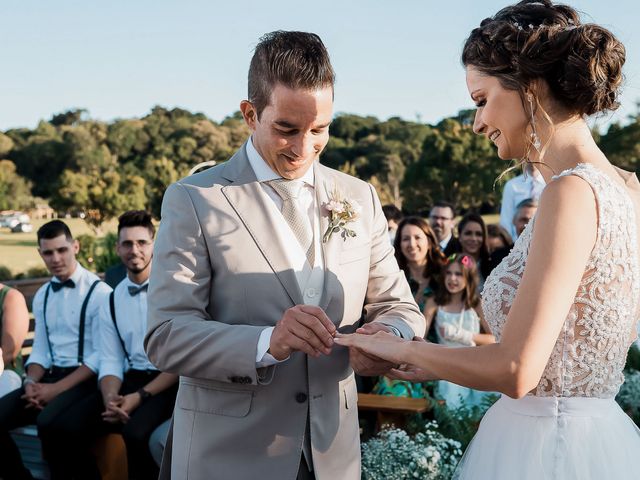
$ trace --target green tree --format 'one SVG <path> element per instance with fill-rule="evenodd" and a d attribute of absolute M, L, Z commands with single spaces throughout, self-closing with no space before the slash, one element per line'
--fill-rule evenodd
<path fill-rule="evenodd" d="M 19 210 L 29 208 L 33 203 L 33 198 L 31 195 L 31 187 L 28 181 L 16 173 L 16 167 L 14 163 L 9 160 L 0 160 L 0 210 Z"/>

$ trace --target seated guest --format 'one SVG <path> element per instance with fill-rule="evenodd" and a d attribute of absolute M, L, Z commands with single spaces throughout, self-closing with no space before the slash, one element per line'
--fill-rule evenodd
<path fill-rule="evenodd" d="M 171 417 L 177 391 L 177 375 L 159 372 L 149 361 L 143 347 L 143 341 L 147 328 L 147 292 L 152 256 L 155 231 L 150 214 L 142 211 L 128 211 L 119 218 L 116 251 L 127 269 L 127 277 L 119 283 L 102 305 L 100 320 L 101 343 L 99 381 L 101 393 L 97 392 L 74 405 L 56 424 L 58 437 L 65 443 L 74 446 L 66 451 L 67 462 L 75 462 L 79 470 L 74 473 L 79 478 L 92 478 L 97 476 L 97 467 L 88 450 L 96 437 L 109 432 L 122 433 L 126 445 L 129 477 L 136 479 L 157 479 L 159 471 L 148 448 L 149 438 L 156 427 Z"/>
<path fill-rule="evenodd" d="M 428 223 L 420 217 L 405 217 L 400 223 L 394 244 L 396 258 L 399 266 L 404 272 L 416 301 L 422 310 L 425 300 L 433 291 L 435 277 L 440 271 L 444 258 L 435 235 Z"/>
<path fill-rule="evenodd" d="M 37 232 L 38 250 L 53 278 L 36 292 L 33 302 L 33 311 L 35 318 L 35 335 L 32 352 L 27 363 L 27 372 L 22 387 L 0 398 L 0 450 L 2 457 L 0 464 L 0 478 L 9 479 L 31 478 L 30 472 L 25 468 L 17 447 L 8 432 L 14 428 L 36 423 L 42 445 L 43 455 L 49 464 L 52 478 L 70 478 L 67 465 L 60 461 L 69 447 L 50 434 L 52 427 L 59 416 L 79 400 L 96 392 L 96 374 L 99 364 L 98 347 L 98 326 L 100 306 L 105 302 L 111 289 L 94 274 L 83 268 L 75 259 L 80 247 L 65 223 L 59 220 L 54 220 L 43 225 Z"/>
<path fill-rule="evenodd" d="M 453 347 L 484 345 L 495 343 L 495 338 L 490 332 L 488 325 L 484 319 L 477 288 L 478 276 L 476 262 L 467 254 L 453 254 L 448 259 L 439 278 L 439 287 L 435 296 L 429 298 L 425 306 L 424 313 L 429 324 L 434 318 L 439 343 L 446 346 Z M 446 401 L 447 407 L 456 408 L 460 406 L 462 401 L 467 406 L 479 405 L 486 393 L 464 387 L 445 381 L 439 381 L 436 391 L 437 396 Z"/>
<path fill-rule="evenodd" d="M 437 238 L 439 245 L 441 251 L 447 256 L 460 251 L 460 245 L 457 239 L 453 235 L 455 220 L 455 208 L 451 203 L 444 201 L 439 201 L 433 205 L 429 217 L 430 224 Z"/>
<path fill-rule="evenodd" d="M 487 226 L 488 244 L 489 252 L 492 253 L 499 250 L 506 249 L 510 250 L 513 246 L 513 242 L 511 237 L 507 230 L 499 224 L 491 224 Z"/>
<path fill-rule="evenodd" d="M 513 226 L 516 233 L 516 238 L 521 235 L 527 225 L 536 214 L 538 206 L 538 202 L 530 198 L 524 200 L 517 205 L 513 220 Z"/>
<path fill-rule="evenodd" d="M 500 215 L 500 223 L 510 234 L 513 239 L 517 239 L 517 232 L 512 222 L 519 203 L 526 199 L 538 200 L 545 186 L 544 179 L 536 167 L 529 163 L 525 163 L 524 169 L 524 173 L 506 182 L 503 192 Z"/>
<path fill-rule="evenodd" d="M 17 290 L 0 283 L 0 345 L 2 349 L 2 359 L 6 369 L 0 376 L 0 397 L 20 387 L 22 382 L 21 378 L 24 372 L 22 358 L 20 350 L 28 332 L 29 322 L 29 315 L 24 296 Z"/>
<path fill-rule="evenodd" d="M 400 222 L 394 245 L 395 253 L 400 269 L 404 271 L 415 299 L 422 311 L 427 299 L 433 296 L 440 270 L 446 260 L 440 250 L 436 236 L 426 220 L 420 217 L 406 217 Z M 372 391 L 377 394 L 404 397 L 424 397 L 424 384 L 394 380 L 381 376 Z M 435 330 L 430 330 L 430 324 L 428 321 L 426 336 L 431 340 L 435 341 Z"/>
<path fill-rule="evenodd" d="M 385 217 L 387 221 L 388 227 L 388 231 L 391 244 L 393 244 L 395 240 L 396 233 L 400 222 L 403 218 L 403 215 L 400 209 L 396 206 L 392 204 L 388 204 L 381 207 Z"/>
<path fill-rule="evenodd" d="M 499 265 L 502 260 L 509 254 L 513 246 L 513 243 L 509 234 L 500 224 L 492 224 L 487 226 L 488 240 L 490 255 L 489 266 L 490 264 L 489 272 Z"/>
<path fill-rule="evenodd" d="M 487 229 L 481 216 L 475 213 L 468 213 L 462 217 L 458 225 L 458 230 L 461 247 L 461 252 L 470 256 L 475 260 L 479 274 L 479 290 L 481 293 L 484 281 L 491 271 L 490 255 L 487 238 L 488 238 Z"/>
<path fill-rule="evenodd" d="M 160 467 L 165 446 L 166 446 L 167 438 L 171 421 L 170 419 L 160 424 L 152 433 L 149 442 L 149 450 L 157 466 Z"/>

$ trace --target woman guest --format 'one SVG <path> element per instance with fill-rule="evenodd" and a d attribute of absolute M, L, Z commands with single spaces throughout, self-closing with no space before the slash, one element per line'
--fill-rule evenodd
<path fill-rule="evenodd" d="M 437 278 L 445 259 L 439 248 L 437 238 L 427 221 L 420 217 L 412 216 L 403 219 L 399 224 L 394 244 L 396 257 L 400 267 L 405 273 L 415 299 L 422 311 L 426 300 L 433 296 L 437 283 Z M 390 379 L 381 375 L 371 391 L 377 394 L 404 397 L 424 397 L 423 384 Z M 426 337 L 433 341 L 437 341 L 435 330 L 431 328 L 432 318 L 427 318 Z"/>
<path fill-rule="evenodd" d="M 24 296 L 17 290 L 0 283 L 0 343 L 2 350 L 2 358 L 5 370 L 0 376 L 0 397 L 21 386 L 21 377 L 24 372 L 20 351 L 27 334 L 29 325 L 29 315 Z"/>
<path fill-rule="evenodd" d="M 421 309 L 423 309 L 426 298 L 433 293 L 435 286 L 434 278 L 439 274 L 445 259 L 441 251 L 435 234 L 427 221 L 420 217 L 412 216 L 403 219 L 399 224 L 394 244 L 396 258 L 400 267 L 405 273 L 415 299 Z"/>
<path fill-rule="evenodd" d="M 483 312 L 498 343 L 477 347 L 448 348 L 428 343 L 407 341 L 385 333 L 338 335 L 336 343 L 356 348 L 399 365 L 410 365 L 391 372 L 397 378 L 418 381 L 444 379 L 466 387 L 505 394 L 487 412 L 454 477 L 458 479 L 637 479 L 640 430 L 614 400 L 624 379 L 623 371 L 629 348 L 636 337 L 640 299 L 640 183 L 635 174 L 613 167 L 595 141 L 585 117 L 616 109 L 626 49 L 608 29 L 592 23 L 583 23 L 575 9 L 546 0 L 526 0 L 501 10 L 474 29 L 464 44 L 462 56 L 469 93 L 477 108 L 473 130 L 496 144 L 499 159 L 532 163 L 539 166 L 546 182 L 535 219 L 527 225 L 510 254 L 487 279 L 483 293 Z"/>
<path fill-rule="evenodd" d="M 473 213 L 468 213 L 462 217 L 458 225 L 459 240 L 461 245 L 461 253 L 469 255 L 474 259 L 478 266 L 479 280 L 479 291 L 482 291 L 485 280 L 491 271 L 491 267 L 487 229 L 484 221 L 480 215 Z"/>
<path fill-rule="evenodd" d="M 510 250 L 513 246 L 513 242 L 511 237 L 507 230 L 499 224 L 491 224 L 487 226 L 488 242 L 487 242 L 490 254 L 497 251 L 505 249 Z"/>

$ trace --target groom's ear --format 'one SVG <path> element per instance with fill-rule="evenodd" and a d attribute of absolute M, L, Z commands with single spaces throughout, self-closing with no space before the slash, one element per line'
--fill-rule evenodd
<path fill-rule="evenodd" d="M 243 100 L 240 105 L 240 110 L 243 116 L 245 122 L 249 128 L 253 131 L 256 127 L 257 117 L 257 113 L 255 108 L 251 102 L 247 100 Z"/>

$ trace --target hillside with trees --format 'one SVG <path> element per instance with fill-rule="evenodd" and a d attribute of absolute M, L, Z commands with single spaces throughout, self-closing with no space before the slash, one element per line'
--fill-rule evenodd
<path fill-rule="evenodd" d="M 89 223 L 96 229 L 104 222 L 129 209 L 148 208 L 158 217 L 164 189 L 172 182 L 187 174 L 198 163 L 208 161 L 225 162 L 250 134 L 238 112 L 217 123 L 203 115 L 177 108 L 170 110 L 157 106 L 147 115 L 138 119 L 122 119 L 107 123 L 91 119 L 84 110 L 73 110 L 56 115 L 48 121 L 41 121 L 35 129 L 11 129 L 0 133 L 0 209 L 27 209 L 44 199 L 58 212 L 86 212 Z M 432 126 L 395 117 L 386 120 L 349 114 L 338 114 L 331 125 L 331 139 L 320 160 L 325 164 L 352 174 L 375 185 L 383 203 L 394 203 L 409 212 L 424 212 L 434 200 L 447 199 L 462 209 L 476 208 L 488 212 L 499 206 L 502 184 L 494 181 L 509 164 L 498 159 L 490 141 L 472 132 L 473 110 L 465 110 Z M 640 159 L 640 114 L 624 125 L 612 124 L 605 134 L 597 136 L 600 145 L 614 163 L 624 168 L 637 171 Z"/>

